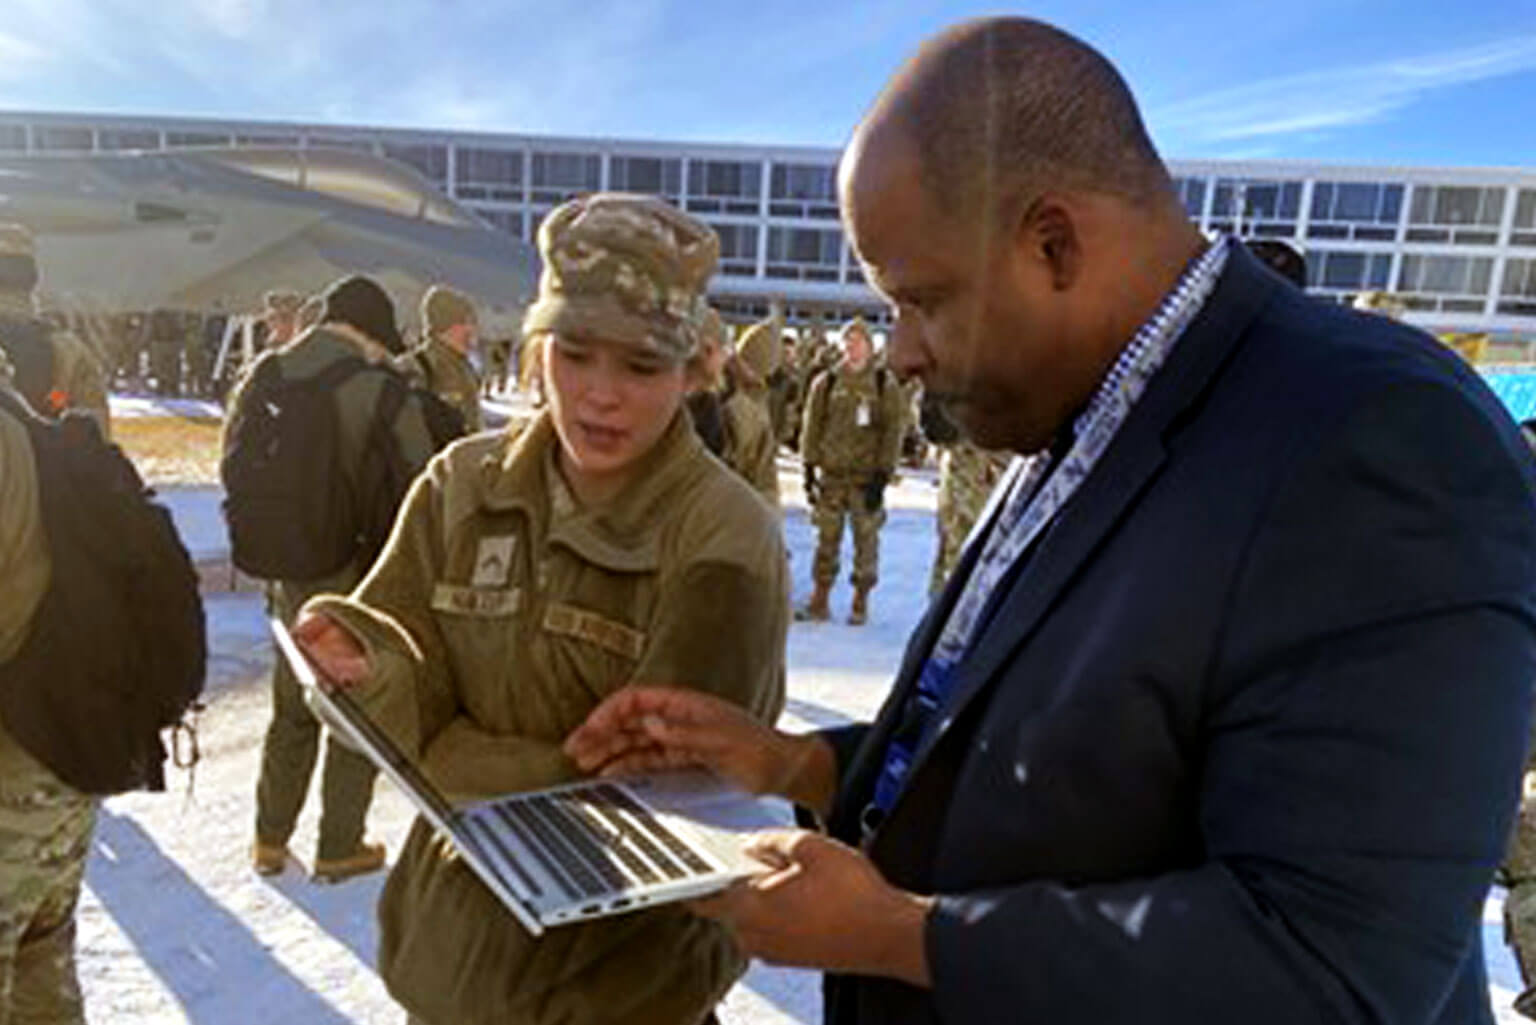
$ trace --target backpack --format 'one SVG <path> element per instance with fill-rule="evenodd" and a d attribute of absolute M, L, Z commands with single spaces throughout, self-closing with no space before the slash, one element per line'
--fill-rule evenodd
<path fill-rule="evenodd" d="M 396 420 L 408 401 L 414 400 L 422 414 L 434 453 L 466 433 L 464 419 L 454 407 L 432 391 L 413 385 L 404 376 L 390 368 L 383 368 L 386 375 L 366 440 L 359 475 L 360 515 L 358 525 L 358 555 L 365 565 L 371 565 L 385 545 L 392 531 L 399 507 L 421 467 L 408 464 L 399 448 L 394 430 Z"/>
<path fill-rule="evenodd" d="M 387 539 L 400 501 L 419 468 L 407 464 L 395 441 L 393 425 L 408 398 L 417 399 L 436 448 L 464 434 L 462 418 L 439 397 L 411 386 L 395 369 L 356 357 L 338 360 L 311 378 L 285 379 L 277 351 L 259 358 L 238 408 L 233 410 L 220 469 L 226 493 L 224 509 L 231 536 L 233 562 L 239 569 L 259 579 L 304 581 L 327 577 L 359 561 L 372 561 Z M 363 372 L 381 374 L 381 390 L 356 469 L 344 465 L 336 391 L 347 379 Z"/>
<path fill-rule="evenodd" d="M 55 353 L 52 341 L 52 328 L 38 318 L 6 314 L 0 316 L 0 347 L 5 350 L 14 371 L 13 386 L 39 415 L 50 416 L 56 411 L 50 397 L 53 387 Z"/>
<path fill-rule="evenodd" d="M 166 508 L 154 500 L 127 457 L 103 439 L 94 420 L 83 413 L 68 413 L 59 421 L 44 420 L 8 395 L 0 394 L 0 406 L 26 426 L 36 459 L 41 517 L 51 560 L 50 583 L 31 619 L 22 649 L 0 667 L 0 721 L 19 744 L 65 782 L 86 794 L 113 794 L 135 789 L 163 790 L 166 752 L 159 731 L 177 726 L 203 690 L 206 667 L 206 631 L 196 572 Z"/>

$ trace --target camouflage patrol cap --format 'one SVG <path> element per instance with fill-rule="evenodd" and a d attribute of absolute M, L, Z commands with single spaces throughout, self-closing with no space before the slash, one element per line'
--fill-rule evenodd
<path fill-rule="evenodd" d="M 862 333 L 867 342 L 873 345 L 874 336 L 867 322 L 861 317 L 856 317 L 842 325 L 838 338 L 839 344 L 846 344 L 847 340 L 852 333 L 857 332 Z"/>
<path fill-rule="evenodd" d="M 682 363 L 697 353 L 707 308 L 703 294 L 718 260 L 719 241 L 712 228 L 655 197 L 618 193 L 601 193 L 570 201 L 550 213 L 540 226 L 538 243 L 543 265 L 538 297 L 525 315 L 524 330 L 527 335 L 549 332 L 589 337 L 637 347 Z"/>
<path fill-rule="evenodd" d="M 751 324 L 742 335 L 737 348 L 739 357 L 761 378 L 766 378 L 780 366 L 781 352 L 779 344 L 779 334 L 771 319 Z"/>
<path fill-rule="evenodd" d="M 458 324 L 477 322 L 476 308 L 466 295 L 445 285 L 433 285 L 424 294 L 421 303 L 421 319 L 427 334 L 432 335 Z"/>

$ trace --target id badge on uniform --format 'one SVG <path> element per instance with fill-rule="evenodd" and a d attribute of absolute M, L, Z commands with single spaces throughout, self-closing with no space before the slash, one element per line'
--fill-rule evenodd
<path fill-rule="evenodd" d="M 864 428 L 871 426 L 872 418 L 870 406 L 867 400 L 865 401 L 860 401 L 855 412 L 855 424 L 857 427 Z"/>

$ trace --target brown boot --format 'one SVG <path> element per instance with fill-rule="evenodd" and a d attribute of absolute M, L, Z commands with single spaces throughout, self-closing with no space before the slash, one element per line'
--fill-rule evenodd
<path fill-rule="evenodd" d="M 312 871 L 312 877 L 315 882 L 337 883 L 358 875 L 366 874 L 380 869 L 385 865 L 386 851 L 383 844 L 362 843 L 354 854 L 343 858 L 329 859 L 316 858 Z"/>
<path fill-rule="evenodd" d="M 831 585 L 818 582 L 815 586 L 812 596 L 806 604 L 796 609 L 794 615 L 795 621 L 827 621 L 830 617 L 829 601 Z"/>
<path fill-rule="evenodd" d="M 867 621 L 868 611 L 868 600 L 870 589 L 866 587 L 858 587 L 855 591 L 849 615 L 847 621 L 850 625 L 862 625 Z"/>
<path fill-rule="evenodd" d="M 252 846 L 251 853 L 252 867 L 257 874 L 265 876 L 277 875 L 283 872 L 290 854 L 285 845 L 267 844 L 257 840 Z"/>

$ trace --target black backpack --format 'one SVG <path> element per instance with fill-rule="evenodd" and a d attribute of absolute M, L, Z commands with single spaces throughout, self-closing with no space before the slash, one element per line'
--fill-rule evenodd
<path fill-rule="evenodd" d="M 394 439 L 393 425 L 408 398 L 417 397 L 436 448 L 463 434 L 462 420 L 453 409 L 429 393 L 411 387 L 397 370 L 356 357 L 337 360 L 316 376 L 289 380 L 283 376 L 278 352 L 268 352 L 256 362 L 238 409 L 233 410 L 220 470 L 226 493 L 224 509 L 231 536 L 233 563 L 243 571 L 259 579 L 303 581 L 327 577 L 356 562 L 372 560 L 386 541 L 400 502 L 419 467 L 407 465 Z M 335 391 L 354 374 L 380 374 L 381 390 L 358 467 L 345 467 Z"/>
<path fill-rule="evenodd" d="M 359 475 L 358 494 L 365 497 L 359 502 L 358 555 L 365 565 L 371 565 L 386 544 L 393 529 L 399 507 L 421 467 L 408 463 L 400 451 L 394 431 L 395 422 L 408 400 L 414 400 L 421 412 L 434 453 L 466 433 L 463 417 L 454 407 L 432 391 L 411 384 L 405 376 L 392 368 L 381 368 L 386 375 L 366 440 Z"/>
<path fill-rule="evenodd" d="M 162 729 L 177 726 L 203 690 L 206 667 L 206 632 L 196 572 L 169 515 L 119 449 L 104 441 L 93 418 L 74 412 L 55 422 L 38 417 L 9 395 L 0 394 L 0 406 L 24 424 L 31 439 L 37 469 L 41 517 L 51 560 L 50 583 L 32 617 L 21 650 L 0 668 L 0 719 L 17 742 L 65 782 L 88 794 L 111 794 L 136 789 L 164 790 Z"/>
<path fill-rule="evenodd" d="M 55 358 L 51 326 L 37 318 L 6 314 L 0 316 L 0 347 L 5 350 L 14 372 L 13 385 L 32 408 L 41 415 L 48 416 L 54 412 L 50 396 L 53 387 L 54 363 Z"/>

